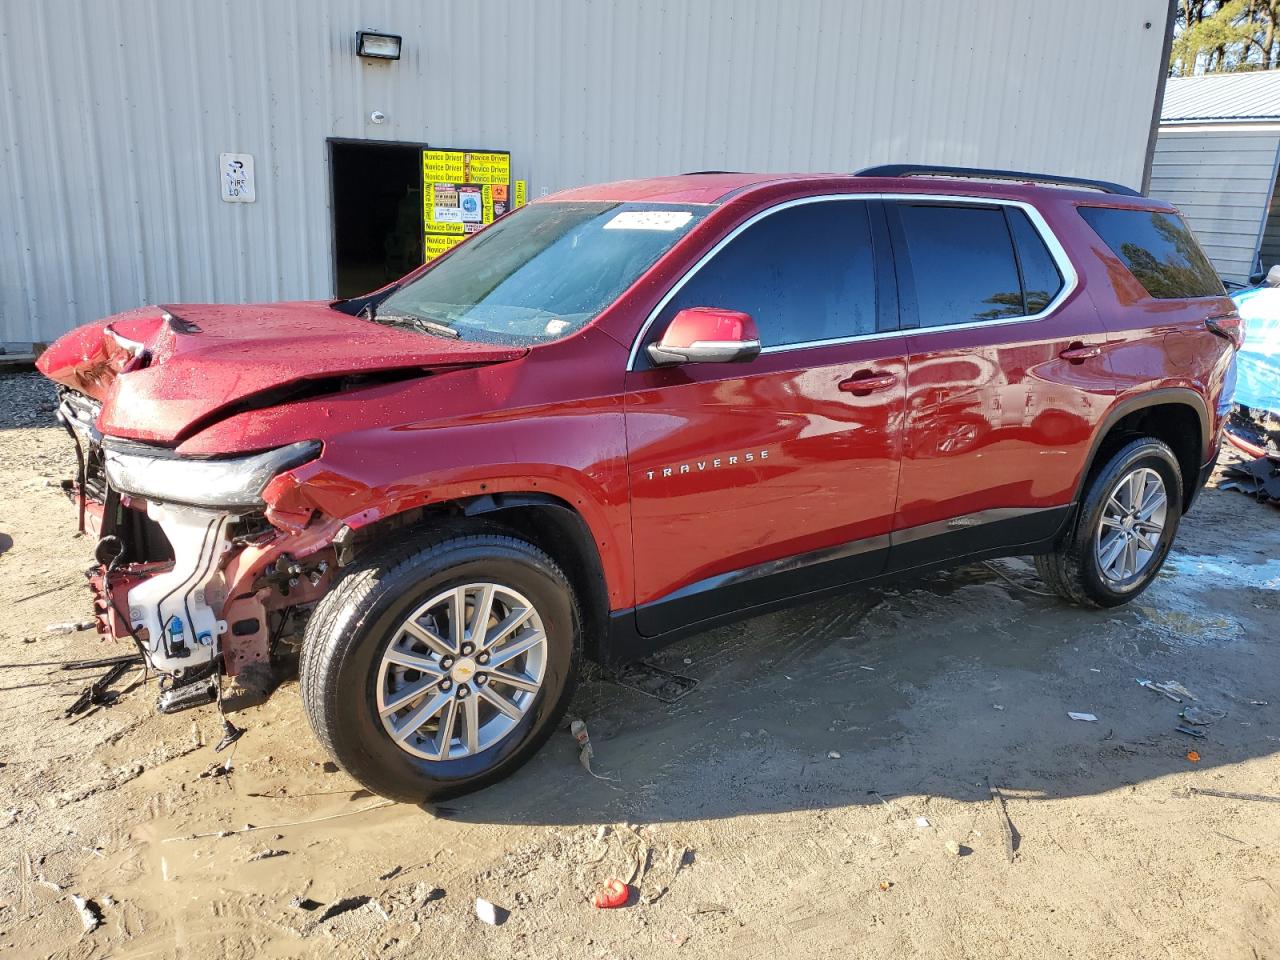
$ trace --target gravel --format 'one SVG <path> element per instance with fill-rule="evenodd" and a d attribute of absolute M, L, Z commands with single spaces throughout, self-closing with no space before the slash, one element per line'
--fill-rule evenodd
<path fill-rule="evenodd" d="M 56 426 L 55 413 L 57 401 L 55 385 L 39 373 L 32 371 L 0 374 L 0 429 Z"/>

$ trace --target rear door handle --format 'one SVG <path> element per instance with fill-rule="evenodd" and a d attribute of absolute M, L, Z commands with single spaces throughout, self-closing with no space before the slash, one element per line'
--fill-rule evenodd
<path fill-rule="evenodd" d="M 1083 363 L 1085 360 L 1097 358 L 1102 354 L 1102 346 L 1097 344 L 1086 345 L 1081 342 L 1075 342 L 1060 352 L 1059 357 L 1075 364 Z"/>
<path fill-rule="evenodd" d="M 863 370 L 842 381 L 838 385 L 841 391 L 863 396 L 873 392 L 888 389 L 897 384 L 898 378 L 895 374 L 885 373 L 875 373 L 869 370 Z"/>

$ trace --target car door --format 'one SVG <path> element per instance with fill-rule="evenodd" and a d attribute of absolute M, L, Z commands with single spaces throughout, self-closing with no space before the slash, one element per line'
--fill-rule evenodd
<path fill-rule="evenodd" d="M 885 206 L 894 243 L 909 367 L 902 465 L 891 568 L 904 568 L 1001 547 L 1035 543 L 1054 534 L 1068 511 L 1092 435 L 1091 428 L 1115 391 L 1105 364 L 1106 333 L 1089 298 L 1082 295 L 1074 269 L 1039 212 L 1027 203 L 941 200 L 923 198 L 890 202 Z"/>
<path fill-rule="evenodd" d="M 895 503 L 906 373 L 904 340 L 896 329 L 896 298 L 882 209 L 877 202 L 844 198 L 816 198 L 790 202 L 758 214 L 728 234 L 666 297 L 642 337 L 626 381 L 625 411 L 632 504 L 637 628 L 648 635 L 877 573 L 883 568 Z M 680 309 L 701 306 L 743 311 L 755 319 L 763 350 L 752 362 L 652 367 L 645 351 Z"/>

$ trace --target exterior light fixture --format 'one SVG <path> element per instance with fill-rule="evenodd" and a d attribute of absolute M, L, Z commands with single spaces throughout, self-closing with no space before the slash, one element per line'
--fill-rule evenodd
<path fill-rule="evenodd" d="M 398 35 L 380 33 L 368 31 L 358 31 L 357 36 L 357 53 L 359 57 L 389 60 L 400 60 L 402 41 L 402 37 Z"/>

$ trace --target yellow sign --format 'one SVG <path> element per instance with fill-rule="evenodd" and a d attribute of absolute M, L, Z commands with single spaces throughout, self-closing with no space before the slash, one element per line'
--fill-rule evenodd
<path fill-rule="evenodd" d="M 527 201 L 527 182 L 524 180 L 516 180 L 514 186 L 514 208 L 518 208 L 524 206 Z"/>
<path fill-rule="evenodd" d="M 427 262 L 450 249 L 468 235 L 480 230 L 510 209 L 510 153 L 496 151 L 424 150 L 422 155 L 423 175 L 423 218 L 425 235 L 424 254 Z"/>
<path fill-rule="evenodd" d="M 427 234 L 425 238 L 425 260 L 430 261 L 446 253 L 465 239 L 465 235 L 443 235 Z"/>

